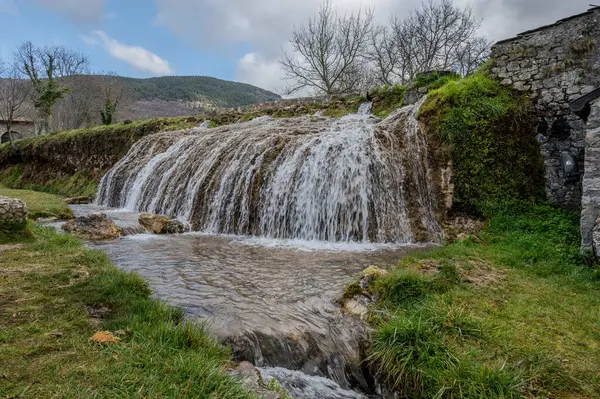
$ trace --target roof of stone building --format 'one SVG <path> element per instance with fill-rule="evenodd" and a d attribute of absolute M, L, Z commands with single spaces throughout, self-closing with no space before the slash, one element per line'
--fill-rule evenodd
<path fill-rule="evenodd" d="M 512 41 L 516 39 L 527 35 L 533 33 L 555 27 L 566 22 L 586 16 L 590 15 L 596 12 L 600 11 L 600 6 L 594 6 L 587 11 L 582 13 L 558 20 L 557 22 L 520 33 L 513 37 L 502 40 L 497 42 L 496 44 L 500 44 Z"/>
<path fill-rule="evenodd" d="M 576 99 L 570 103 L 570 109 L 576 113 L 581 112 L 586 106 L 589 103 L 600 97 L 600 87 Z"/>

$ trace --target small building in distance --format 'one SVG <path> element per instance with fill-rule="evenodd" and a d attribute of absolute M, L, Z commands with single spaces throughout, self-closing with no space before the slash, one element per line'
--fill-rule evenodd
<path fill-rule="evenodd" d="M 16 140 L 22 139 L 28 137 L 35 136 L 36 129 L 36 125 L 34 121 L 28 118 L 18 118 L 13 121 L 11 130 L 13 134 L 13 139 Z M 6 130 L 6 124 L 4 120 L 0 119 L 0 143 L 10 142 L 9 134 Z"/>

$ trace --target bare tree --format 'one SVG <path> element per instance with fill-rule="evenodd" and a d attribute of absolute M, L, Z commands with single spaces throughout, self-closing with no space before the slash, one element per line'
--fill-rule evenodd
<path fill-rule="evenodd" d="M 102 125 L 110 125 L 116 121 L 119 109 L 129 102 L 131 98 L 131 94 L 128 89 L 127 85 L 119 78 L 115 72 L 110 72 L 104 76 L 103 93 L 104 104 L 100 112 Z"/>
<path fill-rule="evenodd" d="M 310 17 L 308 23 L 295 29 L 290 42 L 294 52 L 283 52 L 283 58 L 280 62 L 286 74 L 286 78 L 294 82 L 286 92 L 291 94 L 303 89 L 309 88 L 321 93 L 332 94 L 345 93 L 357 90 L 361 76 L 356 73 L 362 69 L 361 64 L 366 53 L 370 33 L 372 28 L 373 14 L 371 10 L 360 11 L 349 15 L 339 16 L 332 6 L 331 0 L 325 0 L 320 10 L 314 15 Z"/>
<path fill-rule="evenodd" d="M 452 0 L 428 0 L 404 19 L 393 17 L 391 21 L 391 28 L 379 27 L 372 36 L 369 58 L 377 70 L 378 78 L 382 83 L 405 82 L 415 78 L 418 73 L 433 70 L 452 70 L 466 75 L 479 66 L 487 56 L 490 45 L 486 39 L 478 34 L 482 22 L 476 19 L 471 7 L 461 8 L 453 4 Z"/>
<path fill-rule="evenodd" d="M 13 63 L 7 66 L 0 59 L 0 118 L 8 133 L 11 147 L 13 149 L 15 148 L 12 128 L 15 121 L 25 116 L 27 113 L 26 101 L 29 95 L 30 86 L 27 81 L 23 79 L 19 73 L 19 69 L 17 65 Z"/>
<path fill-rule="evenodd" d="M 24 42 L 15 53 L 15 58 L 21 73 L 29 78 L 33 89 L 33 102 L 41 121 L 39 133 L 47 133 L 50 129 L 50 122 L 55 104 L 69 92 L 70 88 L 61 84 L 58 79 L 82 74 L 88 72 L 89 61 L 85 55 L 70 50 L 62 46 L 49 46 L 42 48 L 36 47 L 30 42 Z"/>

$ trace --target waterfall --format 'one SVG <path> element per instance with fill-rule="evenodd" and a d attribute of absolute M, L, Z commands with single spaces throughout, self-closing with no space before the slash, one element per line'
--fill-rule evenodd
<path fill-rule="evenodd" d="M 436 202 L 428 159 L 426 139 L 415 118 L 421 103 L 399 109 L 383 121 L 370 114 L 370 104 L 363 104 L 358 112 L 338 119 L 317 116 L 283 119 L 263 117 L 247 122 L 209 129 L 206 125 L 187 131 L 168 132 L 145 137 L 133 146 L 127 155 L 103 177 L 97 196 L 98 204 L 106 206 L 173 216 L 189 224 L 194 231 L 308 240 L 406 243 L 418 241 L 439 241 L 442 230 L 436 218 Z"/>

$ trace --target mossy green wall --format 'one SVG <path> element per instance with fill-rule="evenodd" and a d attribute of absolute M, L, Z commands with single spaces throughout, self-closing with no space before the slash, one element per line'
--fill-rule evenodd
<path fill-rule="evenodd" d="M 429 134 L 431 150 L 437 163 L 442 167 L 451 159 L 453 166 L 454 199 L 452 204 L 455 210 L 475 214 L 479 214 L 486 203 L 517 199 L 526 200 L 545 198 L 545 179 L 539 143 L 536 138 L 537 117 L 529 100 L 525 95 L 512 91 L 480 72 L 465 79 L 450 81 L 440 88 L 432 91 L 420 111 L 419 118 L 424 124 Z"/>

